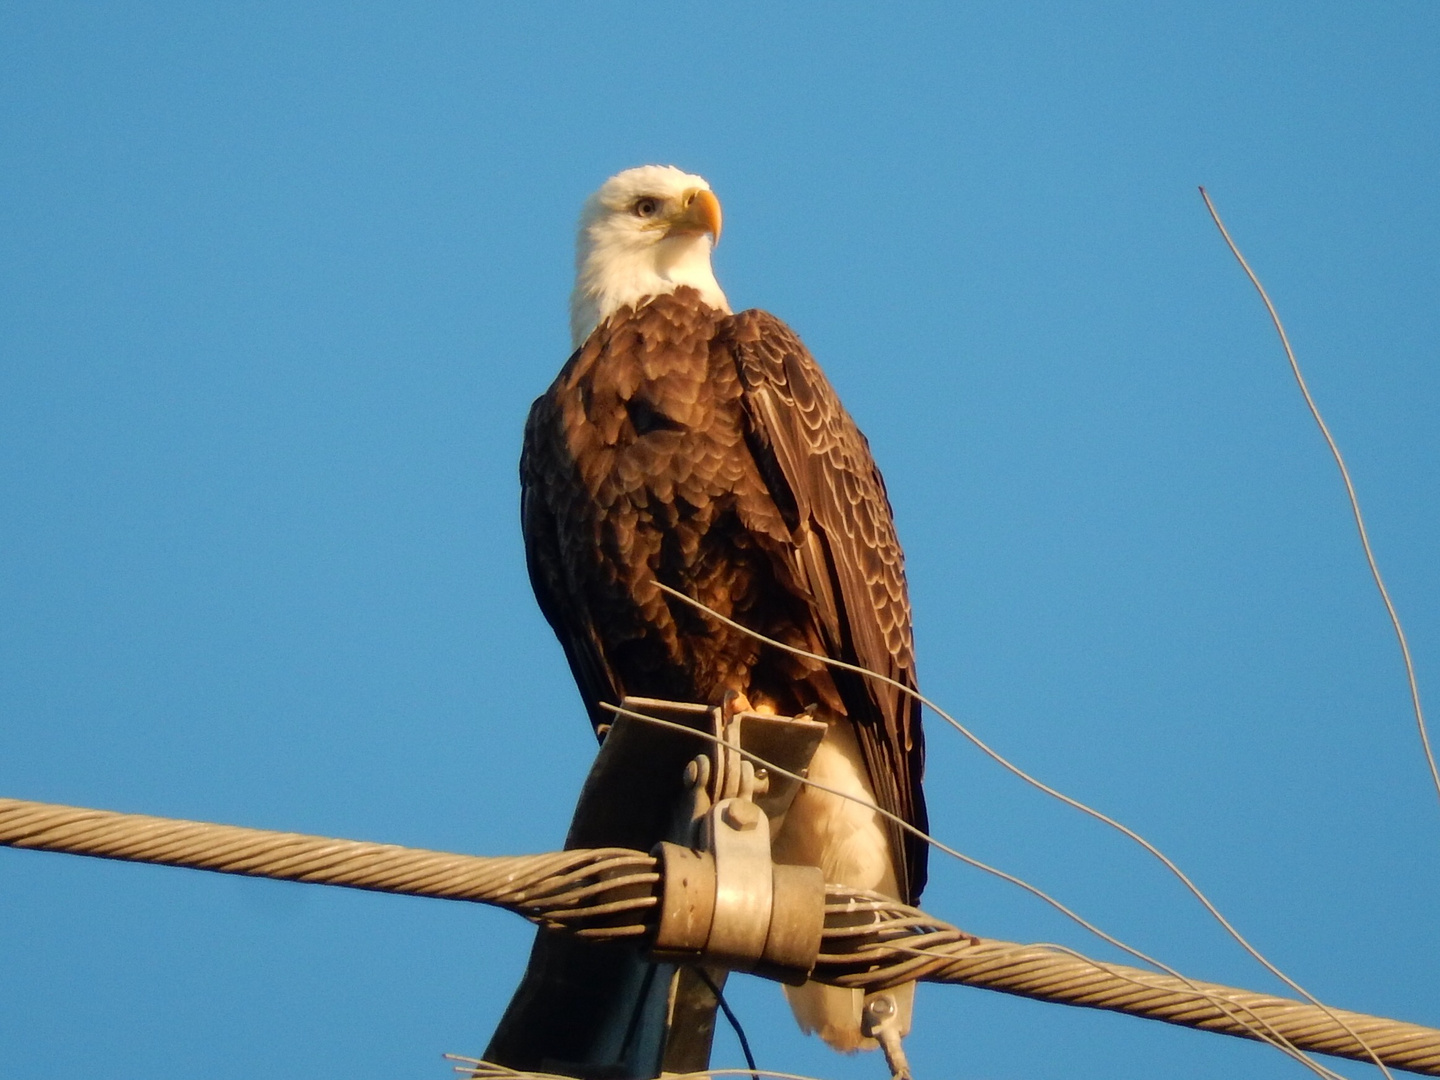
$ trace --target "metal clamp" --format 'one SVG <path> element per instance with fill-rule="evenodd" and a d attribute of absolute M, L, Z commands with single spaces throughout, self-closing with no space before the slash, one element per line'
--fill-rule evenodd
<path fill-rule="evenodd" d="M 684 836 L 694 847 L 665 842 L 652 849 L 661 861 L 663 876 L 661 910 L 651 952 L 661 959 L 710 962 L 732 970 L 751 971 L 798 985 L 806 980 L 818 957 L 824 922 L 824 879 L 819 867 L 773 865 L 771 849 L 772 818 L 784 817 L 799 783 L 758 768 L 739 751 L 754 753 L 790 772 L 803 772 L 825 732 L 825 725 L 805 717 L 787 718 L 737 709 L 738 700 L 729 696 L 723 706 L 711 710 L 709 719 L 717 744 L 688 763 L 683 776 L 689 795 L 677 838 Z"/>
<path fill-rule="evenodd" d="M 747 969 L 762 957 L 772 915 L 773 899 L 769 822 L 764 813 L 749 800 L 737 797 L 722 800 L 707 814 L 707 829 L 716 870 L 715 911 L 705 950 L 708 956 L 732 969 Z"/>
<path fill-rule="evenodd" d="M 771 859 L 769 818 L 755 803 L 739 796 L 718 801 L 705 815 L 703 832 L 709 850 L 703 851 L 663 842 L 655 849 L 664 870 L 661 915 L 651 950 L 667 958 L 707 959 L 734 970 L 752 971 L 798 985 L 804 982 L 817 960 L 823 931 L 825 896 L 823 874 L 818 867 L 773 865 Z"/>
<path fill-rule="evenodd" d="M 685 962 L 712 961 L 734 970 L 750 971 L 798 986 L 805 982 L 819 955 L 824 924 L 824 881 L 818 867 L 771 865 L 767 848 L 763 868 L 744 847 L 752 839 L 734 834 L 761 831 L 762 825 L 746 831 L 722 822 L 715 854 L 669 843 L 659 844 L 654 852 L 662 863 L 663 886 L 658 924 L 650 950 L 657 958 Z"/>

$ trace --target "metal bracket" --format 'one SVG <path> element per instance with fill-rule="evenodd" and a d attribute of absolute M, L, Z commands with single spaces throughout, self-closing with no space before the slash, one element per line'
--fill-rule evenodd
<path fill-rule="evenodd" d="M 771 919 L 773 900 L 769 821 L 763 812 L 749 799 L 737 797 L 723 800 L 712 808 L 706 819 L 715 868 L 715 909 L 705 950 L 709 957 L 732 969 L 747 969 L 762 957 Z M 741 766 L 753 782 L 753 770 L 747 761 Z"/>
<path fill-rule="evenodd" d="M 902 1044 L 902 1037 L 905 1032 L 901 1030 L 899 1007 L 892 993 L 887 990 L 867 996 L 862 1012 L 862 1033 L 865 1037 L 875 1039 L 880 1045 L 892 1074 L 892 1080 L 912 1080 L 912 1074 Z"/>
<path fill-rule="evenodd" d="M 727 964 L 798 983 L 814 965 L 823 922 L 824 890 L 819 869 L 771 866 L 768 842 L 739 834 L 774 831 L 800 784 L 744 764 L 743 749 L 799 774 L 806 768 L 827 727 L 808 718 L 791 719 L 743 711 L 739 697 L 718 708 L 702 704 L 626 697 L 624 708 L 668 721 L 665 727 L 622 715 L 601 730 L 603 742 L 579 798 L 565 847 L 621 847 L 648 850 L 660 839 L 664 884 L 659 932 L 649 952 L 642 943 L 596 943 L 540 930 L 523 979 L 486 1050 L 486 1058 L 514 1069 L 580 1076 L 640 1077 L 701 1072 L 708 1064 L 717 1002 L 715 987 L 724 984 Z M 711 964 L 709 951 L 713 931 L 716 948 L 735 955 Z M 754 830 L 743 828 L 747 813 L 757 813 Z M 744 806 L 727 812 L 726 799 Z M 714 851 L 709 838 L 723 837 Z"/>
<path fill-rule="evenodd" d="M 663 864 L 664 888 L 660 918 L 651 953 L 667 959 L 716 962 L 732 970 L 751 971 L 798 985 L 804 982 L 818 956 L 824 920 L 824 880 L 818 867 L 773 865 L 771 851 L 772 822 L 782 819 L 799 788 L 799 782 L 757 766 L 738 751 L 745 750 L 801 776 L 827 727 L 807 718 L 790 718 L 733 709 L 733 699 L 712 713 L 713 732 L 721 742 L 691 760 L 685 771 L 695 849 L 664 842 L 655 849 Z"/>

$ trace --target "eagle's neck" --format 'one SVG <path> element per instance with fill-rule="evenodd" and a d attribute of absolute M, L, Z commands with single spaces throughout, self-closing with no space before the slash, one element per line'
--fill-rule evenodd
<path fill-rule="evenodd" d="M 707 235 L 678 235 L 661 239 L 583 235 L 577 255 L 577 276 L 570 302 L 572 346 L 578 348 L 598 325 L 622 306 L 634 306 L 647 297 L 669 294 L 686 285 L 696 290 L 705 304 L 728 314 L 730 307 L 711 267 L 711 238 Z"/>

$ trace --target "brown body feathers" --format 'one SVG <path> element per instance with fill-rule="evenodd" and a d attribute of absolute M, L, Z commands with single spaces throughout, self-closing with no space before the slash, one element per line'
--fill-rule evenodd
<path fill-rule="evenodd" d="M 902 559 L 885 490 L 865 440 L 799 338 L 779 320 L 758 310 L 729 315 L 706 306 L 691 288 L 619 309 L 593 332 L 530 411 L 521 465 L 522 519 L 528 564 L 537 599 L 563 647 L 594 724 L 610 722 L 598 704 L 629 694 L 718 704 L 729 689 L 789 716 L 813 705 L 852 722 L 879 806 L 925 830 L 926 814 L 920 783 L 925 755 L 917 700 L 890 686 L 767 647 L 661 592 L 660 581 L 745 626 L 802 649 L 869 668 L 912 688 L 916 685 L 911 623 Z M 926 878 L 926 846 L 897 828 L 889 830 L 904 900 L 916 901 Z"/>

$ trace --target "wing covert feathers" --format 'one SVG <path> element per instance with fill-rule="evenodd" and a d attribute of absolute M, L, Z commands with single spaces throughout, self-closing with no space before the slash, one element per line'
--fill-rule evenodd
<path fill-rule="evenodd" d="M 879 673 L 914 690 L 916 684 L 911 614 L 901 551 L 885 486 L 866 441 L 808 350 L 790 328 L 770 314 L 753 310 L 734 315 L 722 326 L 720 344 L 732 352 L 745 389 L 752 450 L 773 487 L 787 486 L 788 496 L 777 495 L 777 504 L 793 503 L 803 541 L 795 550 L 806 580 L 811 582 L 820 618 L 827 631 L 827 654 Z M 838 673 L 835 677 L 856 730 L 879 805 L 924 831 L 929 831 L 922 789 L 924 750 L 918 699 L 877 681 Z M 892 850 L 905 853 L 900 877 L 910 897 L 917 900 L 925 881 L 928 845 L 892 827 Z"/>

